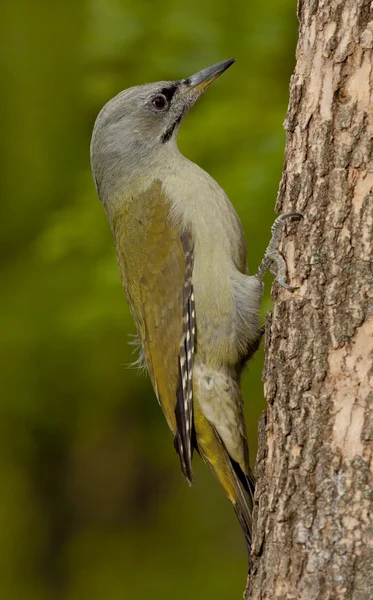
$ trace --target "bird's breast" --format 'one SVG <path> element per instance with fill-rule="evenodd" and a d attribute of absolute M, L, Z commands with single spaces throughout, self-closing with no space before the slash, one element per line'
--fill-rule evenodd
<path fill-rule="evenodd" d="M 214 179 L 196 165 L 185 160 L 178 163 L 177 169 L 168 173 L 163 182 L 163 186 L 172 206 L 172 214 L 182 230 L 190 232 L 194 243 L 194 252 L 193 281 L 197 327 L 197 353 L 209 364 L 236 363 L 239 359 L 235 335 L 235 313 L 234 272 L 244 272 L 246 268 L 246 249 L 244 236 L 240 220 L 227 196 Z"/>

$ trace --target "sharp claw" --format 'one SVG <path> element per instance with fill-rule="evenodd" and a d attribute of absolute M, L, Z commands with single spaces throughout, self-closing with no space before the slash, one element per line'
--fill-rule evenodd
<path fill-rule="evenodd" d="M 291 217 L 301 220 L 304 218 L 302 214 L 297 212 L 288 212 L 280 215 L 277 220 L 283 221 L 284 220 Z"/>
<path fill-rule="evenodd" d="M 285 281 L 277 279 L 278 280 L 276 280 L 279 285 L 285 289 L 289 291 L 295 291 L 299 289 L 299 286 L 292 286 L 286 283 Z"/>

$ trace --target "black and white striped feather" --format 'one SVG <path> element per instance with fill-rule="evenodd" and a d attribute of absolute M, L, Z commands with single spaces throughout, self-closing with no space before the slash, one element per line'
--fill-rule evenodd
<path fill-rule="evenodd" d="M 193 482 L 192 459 L 193 402 L 192 382 L 193 368 L 193 359 L 195 344 L 195 311 L 192 279 L 193 265 L 193 248 L 189 237 L 183 235 L 182 240 L 186 266 L 183 293 L 183 305 L 182 309 L 183 331 L 179 354 L 179 370 L 176 411 L 177 433 L 175 440 L 175 445 L 180 457 L 181 467 L 184 475 L 189 483 Z"/>

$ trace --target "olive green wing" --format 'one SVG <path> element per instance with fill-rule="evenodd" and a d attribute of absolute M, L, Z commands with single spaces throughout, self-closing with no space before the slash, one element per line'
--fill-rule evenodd
<path fill-rule="evenodd" d="M 192 407 L 191 386 L 192 363 L 194 347 L 194 318 L 193 293 L 191 281 L 192 269 L 192 247 L 190 237 L 185 234 L 181 235 L 170 219 L 170 208 L 159 182 L 155 182 L 146 193 L 125 203 L 112 222 L 122 280 L 132 314 L 140 336 L 147 366 L 154 389 L 167 421 L 175 437 L 175 446 L 180 456 L 182 470 L 188 481 L 192 481 L 191 454 Z"/>

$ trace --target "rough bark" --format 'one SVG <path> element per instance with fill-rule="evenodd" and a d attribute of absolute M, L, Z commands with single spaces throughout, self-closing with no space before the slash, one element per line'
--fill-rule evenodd
<path fill-rule="evenodd" d="M 300 599 L 305 600 L 338 599 L 373 600 L 373 370 L 373 285 L 373 161 L 372 150 L 373 128 L 373 39 L 372 2 L 365 0 L 301 0 L 297 6 L 300 25 L 296 67 L 290 86 L 290 102 L 285 124 L 287 134 L 286 159 L 276 207 L 278 211 L 300 211 L 304 216 L 303 223 L 289 225 L 283 244 L 283 252 L 289 268 L 289 282 L 300 287 L 293 294 L 274 286 L 274 314 L 268 318 L 266 333 L 265 391 L 268 407 L 260 426 L 256 473 L 258 480 L 253 552 L 253 569 L 245 594 L 246 599 Z"/>

